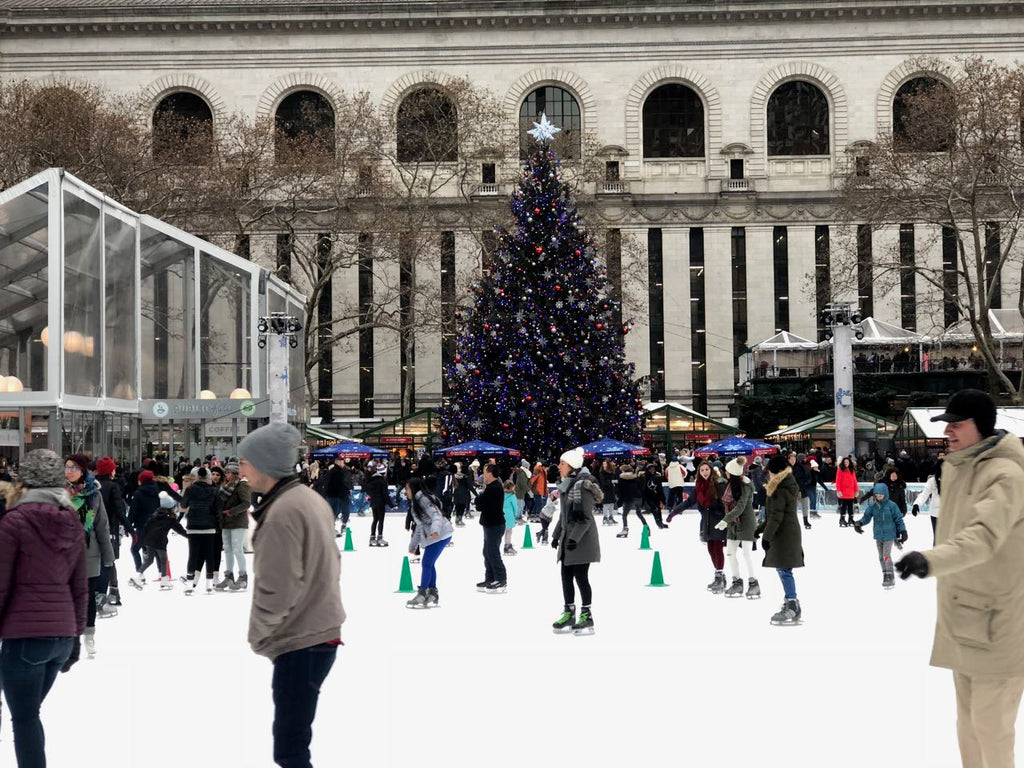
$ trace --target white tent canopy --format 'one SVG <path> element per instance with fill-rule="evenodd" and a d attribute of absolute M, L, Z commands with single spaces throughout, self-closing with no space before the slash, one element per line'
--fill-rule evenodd
<path fill-rule="evenodd" d="M 1024 318 L 1017 308 L 1010 309 L 991 309 L 988 314 L 993 339 L 1000 341 L 1012 340 L 1017 341 L 1024 339 Z M 968 321 L 964 319 L 941 334 L 934 337 L 934 341 L 941 343 L 947 343 L 968 341 L 973 343 L 975 338 Z"/>
<path fill-rule="evenodd" d="M 874 346 L 903 345 L 927 343 L 931 340 L 925 335 L 874 318 L 869 316 L 861 322 L 860 327 L 863 334 L 863 339 L 854 338 L 851 343 L 855 346 Z M 821 342 L 820 346 L 824 347 L 832 345 L 832 339 Z"/>
<path fill-rule="evenodd" d="M 753 346 L 752 349 L 756 351 L 765 351 L 798 350 L 802 349 L 813 350 L 817 348 L 819 344 L 787 331 L 781 331 L 773 336 Z"/>

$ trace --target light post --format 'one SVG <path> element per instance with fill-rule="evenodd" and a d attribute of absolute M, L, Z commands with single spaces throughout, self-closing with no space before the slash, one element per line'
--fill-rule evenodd
<path fill-rule="evenodd" d="M 257 324 L 258 334 L 257 344 L 260 349 L 265 349 L 271 336 L 268 364 L 270 376 L 269 382 L 270 421 L 287 422 L 290 386 L 289 365 L 289 347 L 296 348 L 299 342 L 297 335 L 303 327 L 299 319 L 281 312 L 274 312 L 267 316 L 260 317 Z"/>
<path fill-rule="evenodd" d="M 832 338 L 833 344 L 834 409 L 836 430 L 836 452 L 837 460 L 853 454 L 855 438 L 853 398 L 853 373 L 852 340 L 854 336 L 858 339 L 863 339 L 864 335 L 858 324 L 863 320 L 860 311 L 849 302 L 834 302 L 827 305 L 820 316 L 825 329 L 826 339 Z"/>

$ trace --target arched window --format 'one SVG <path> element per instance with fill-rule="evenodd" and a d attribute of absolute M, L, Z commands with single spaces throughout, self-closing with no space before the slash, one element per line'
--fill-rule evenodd
<path fill-rule="evenodd" d="M 335 149 L 335 116 L 334 109 L 325 97 L 313 91 L 297 91 L 284 98 L 279 105 L 275 114 L 275 152 L 279 162 L 286 160 L 290 154 L 304 155 L 310 152 L 322 152 L 333 156 Z"/>
<path fill-rule="evenodd" d="M 705 157 L 704 131 L 704 109 L 702 101 L 695 91 L 681 84 L 667 84 L 654 89 L 643 105 L 643 157 L 649 158 Z"/>
<path fill-rule="evenodd" d="M 551 123 L 562 129 L 556 136 L 552 149 L 561 156 L 568 158 L 578 158 L 581 153 L 581 144 L 582 124 L 580 107 L 574 96 L 566 90 L 556 86 L 543 86 L 529 94 L 520 109 L 520 152 L 523 157 L 529 156 L 536 147 L 535 140 L 525 132 L 533 128 L 533 123 L 539 121 L 541 114 L 545 114 Z"/>
<path fill-rule="evenodd" d="M 947 115 L 953 116 L 954 112 L 945 110 L 940 99 L 949 95 L 949 90 L 945 84 L 933 77 L 923 76 L 910 79 L 898 89 L 893 101 L 892 114 L 893 140 L 897 149 L 905 151 L 938 152 L 948 151 L 949 137 L 952 125 L 943 118 Z"/>
<path fill-rule="evenodd" d="M 455 162 L 458 158 L 458 128 L 456 106 L 441 89 L 429 87 L 411 92 L 399 105 L 397 115 L 397 152 L 399 162 L 407 163 L 420 162 Z"/>
<path fill-rule="evenodd" d="M 213 114 L 207 102 L 198 95 L 187 92 L 177 92 L 164 97 L 156 107 L 153 117 L 153 156 L 159 160 L 172 161 L 177 158 L 194 163 L 206 162 L 212 152 L 213 130 Z"/>
<path fill-rule="evenodd" d="M 782 84 L 770 96 L 767 106 L 767 150 L 769 156 L 824 155 L 830 154 L 829 127 L 829 105 L 824 93 L 812 83 L 798 80 Z"/>

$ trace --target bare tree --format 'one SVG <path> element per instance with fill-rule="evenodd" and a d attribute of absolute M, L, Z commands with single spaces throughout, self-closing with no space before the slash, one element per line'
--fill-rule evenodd
<path fill-rule="evenodd" d="M 898 252 L 874 254 L 874 277 L 882 285 L 898 285 L 900 278 L 912 274 L 930 286 L 943 303 L 955 307 L 957 317 L 968 327 L 986 367 L 991 387 L 1008 391 L 1015 402 L 1024 402 L 1024 388 L 1010 380 L 1000 365 L 998 343 L 994 340 L 988 311 L 999 304 L 1000 277 L 1016 271 L 1024 281 L 1024 265 L 1016 248 L 1024 205 L 1024 154 L 1021 147 L 1024 85 L 1024 66 L 1007 67 L 979 57 L 959 60 L 953 72 L 941 62 L 920 61 L 921 72 L 930 73 L 897 99 L 892 130 L 853 156 L 843 182 L 840 207 L 849 223 L 874 227 L 914 223 L 928 224 L 955 242 L 955 261 L 946 265 L 901 259 Z M 852 244 L 837 256 L 834 274 L 840 275 L 833 292 L 849 292 L 857 283 L 857 248 Z M 1018 309 L 1024 309 L 1024 297 L 1018 297 Z"/>

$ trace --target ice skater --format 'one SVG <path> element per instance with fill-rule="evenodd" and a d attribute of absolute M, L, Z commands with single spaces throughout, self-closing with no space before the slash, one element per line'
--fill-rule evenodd
<path fill-rule="evenodd" d="M 516 495 L 514 481 L 510 479 L 504 482 L 503 487 L 504 496 L 503 500 L 504 528 L 504 543 L 503 556 L 515 556 L 517 552 L 512 544 L 512 535 L 518 521 L 519 509 L 519 501 Z"/>
<path fill-rule="evenodd" d="M 727 536 L 726 555 L 732 575 L 732 585 L 724 591 L 725 597 L 744 597 L 744 584 L 739 568 L 737 550 L 742 549 L 748 579 L 746 595 L 747 599 L 758 599 L 760 595 L 760 587 L 753 570 L 752 553 L 757 523 L 753 507 L 754 488 L 751 479 L 744 474 L 746 463 L 745 457 L 740 456 L 735 458 L 726 465 L 727 481 L 722 500 L 726 516 L 714 527 L 719 530 L 725 530 Z"/>
<path fill-rule="evenodd" d="M 770 618 L 773 625 L 796 625 L 801 623 L 802 611 L 797 594 L 793 569 L 804 566 L 801 529 L 797 509 L 801 491 L 786 457 L 776 453 L 768 462 L 769 479 L 766 485 L 766 517 L 754 533 L 762 535 L 762 545 L 765 552 L 763 566 L 776 569 L 784 590 L 785 601 L 779 611 Z"/>
<path fill-rule="evenodd" d="M 507 572 L 501 554 L 500 544 L 505 528 L 505 518 L 503 512 L 504 496 L 496 465 L 489 463 L 483 468 L 482 477 L 485 489 L 476 497 L 475 505 L 480 513 L 479 522 L 483 529 L 484 537 L 483 555 L 485 564 L 485 579 L 476 585 L 478 591 L 493 594 L 507 592 Z"/>
<path fill-rule="evenodd" d="M 193 482 L 185 492 L 180 507 L 187 520 L 187 525 L 189 548 L 187 573 L 181 580 L 186 584 L 184 594 L 192 595 L 197 588 L 201 577 L 205 570 L 205 592 L 212 595 L 215 576 L 217 553 L 221 544 L 218 530 L 221 499 L 218 491 L 212 484 L 210 471 L 202 466 L 192 471 Z"/>
<path fill-rule="evenodd" d="M 726 590 L 726 580 L 724 571 L 726 534 L 723 527 L 718 527 L 724 518 L 725 512 L 721 498 L 725 481 L 717 476 L 716 470 L 710 462 L 704 461 L 698 465 L 694 494 L 672 509 L 668 517 L 669 522 L 675 516 L 689 508 L 696 507 L 701 515 L 699 534 L 701 542 L 705 543 L 714 568 L 714 579 L 706 588 L 714 594 L 720 594 Z"/>
<path fill-rule="evenodd" d="M 556 487 L 551 488 L 547 496 L 547 501 L 541 509 L 539 515 L 541 524 L 541 528 L 536 535 L 537 544 L 545 544 L 549 542 L 549 537 L 548 528 L 559 506 L 560 490 Z"/>
<path fill-rule="evenodd" d="M 604 498 L 599 484 L 583 465 L 584 455 L 582 448 L 575 448 L 562 455 L 559 465 L 559 471 L 563 479 L 558 520 L 553 531 L 551 544 L 557 551 L 561 567 L 561 578 L 564 603 L 563 614 L 552 624 L 555 634 L 571 632 L 576 635 L 589 635 L 594 633 L 594 623 L 591 610 L 592 590 L 589 580 L 589 565 L 600 561 L 600 546 L 598 530 L 594 517 L 594 511 Z M 577 620 L 575 602 L 575 585 L 580 589 L 581 611 Z"/>
<path fill-rule="evenodd" d="M 414 525 L 408 552 L 413 553 L 423 546 L 420 585 L 416 596 L 406 603 L 407 608 L 417 609 L 437 607 L 439 600 L 437 585 L 436 562 L 450 541 L 454 530 L 450 520 L 444 516 L 441 501 L 433 494 L 428 491 L 421 478 L 409 477 L 404 493 L 411 502 L 410 507 Z"/>
<path fill-rule="evenodd" d="M 144 556 L 137 573 L 130 577 L 129 583 L 138 590 L 142 590 L 146 582 L 144 573 L 154 561 L 157 565 L 161 590 L 172 590 L 172 582 L 167 570 L 167 544 L 169 531 L 173 530 L 183 537 L 188 538 L 188 532 L 178 521 L 174 510 L 175 502 L 165 491 L 159 494 L 160 508 L 148 519 L 144 531 L 138 535 L 144 543 Z"/>
<path fill-rule="evenodd" d="M 896 540 L 901 544 L 907 541 L 908 535 L 903 517 L 897 504 L 889 498 L 889 486 L 884 483 L 877 483 L 874 487 L 873 499 L 867 504 L 860 520 L 854 522 L 853 527 L 858 534 L 863 534 L 863 526 L 868 522 L 873 522 L 873 534 L 883 575 L 882 588 L 891 589 L 895 586 L 894 566 L 892 559 L 892 546 Z"/>

